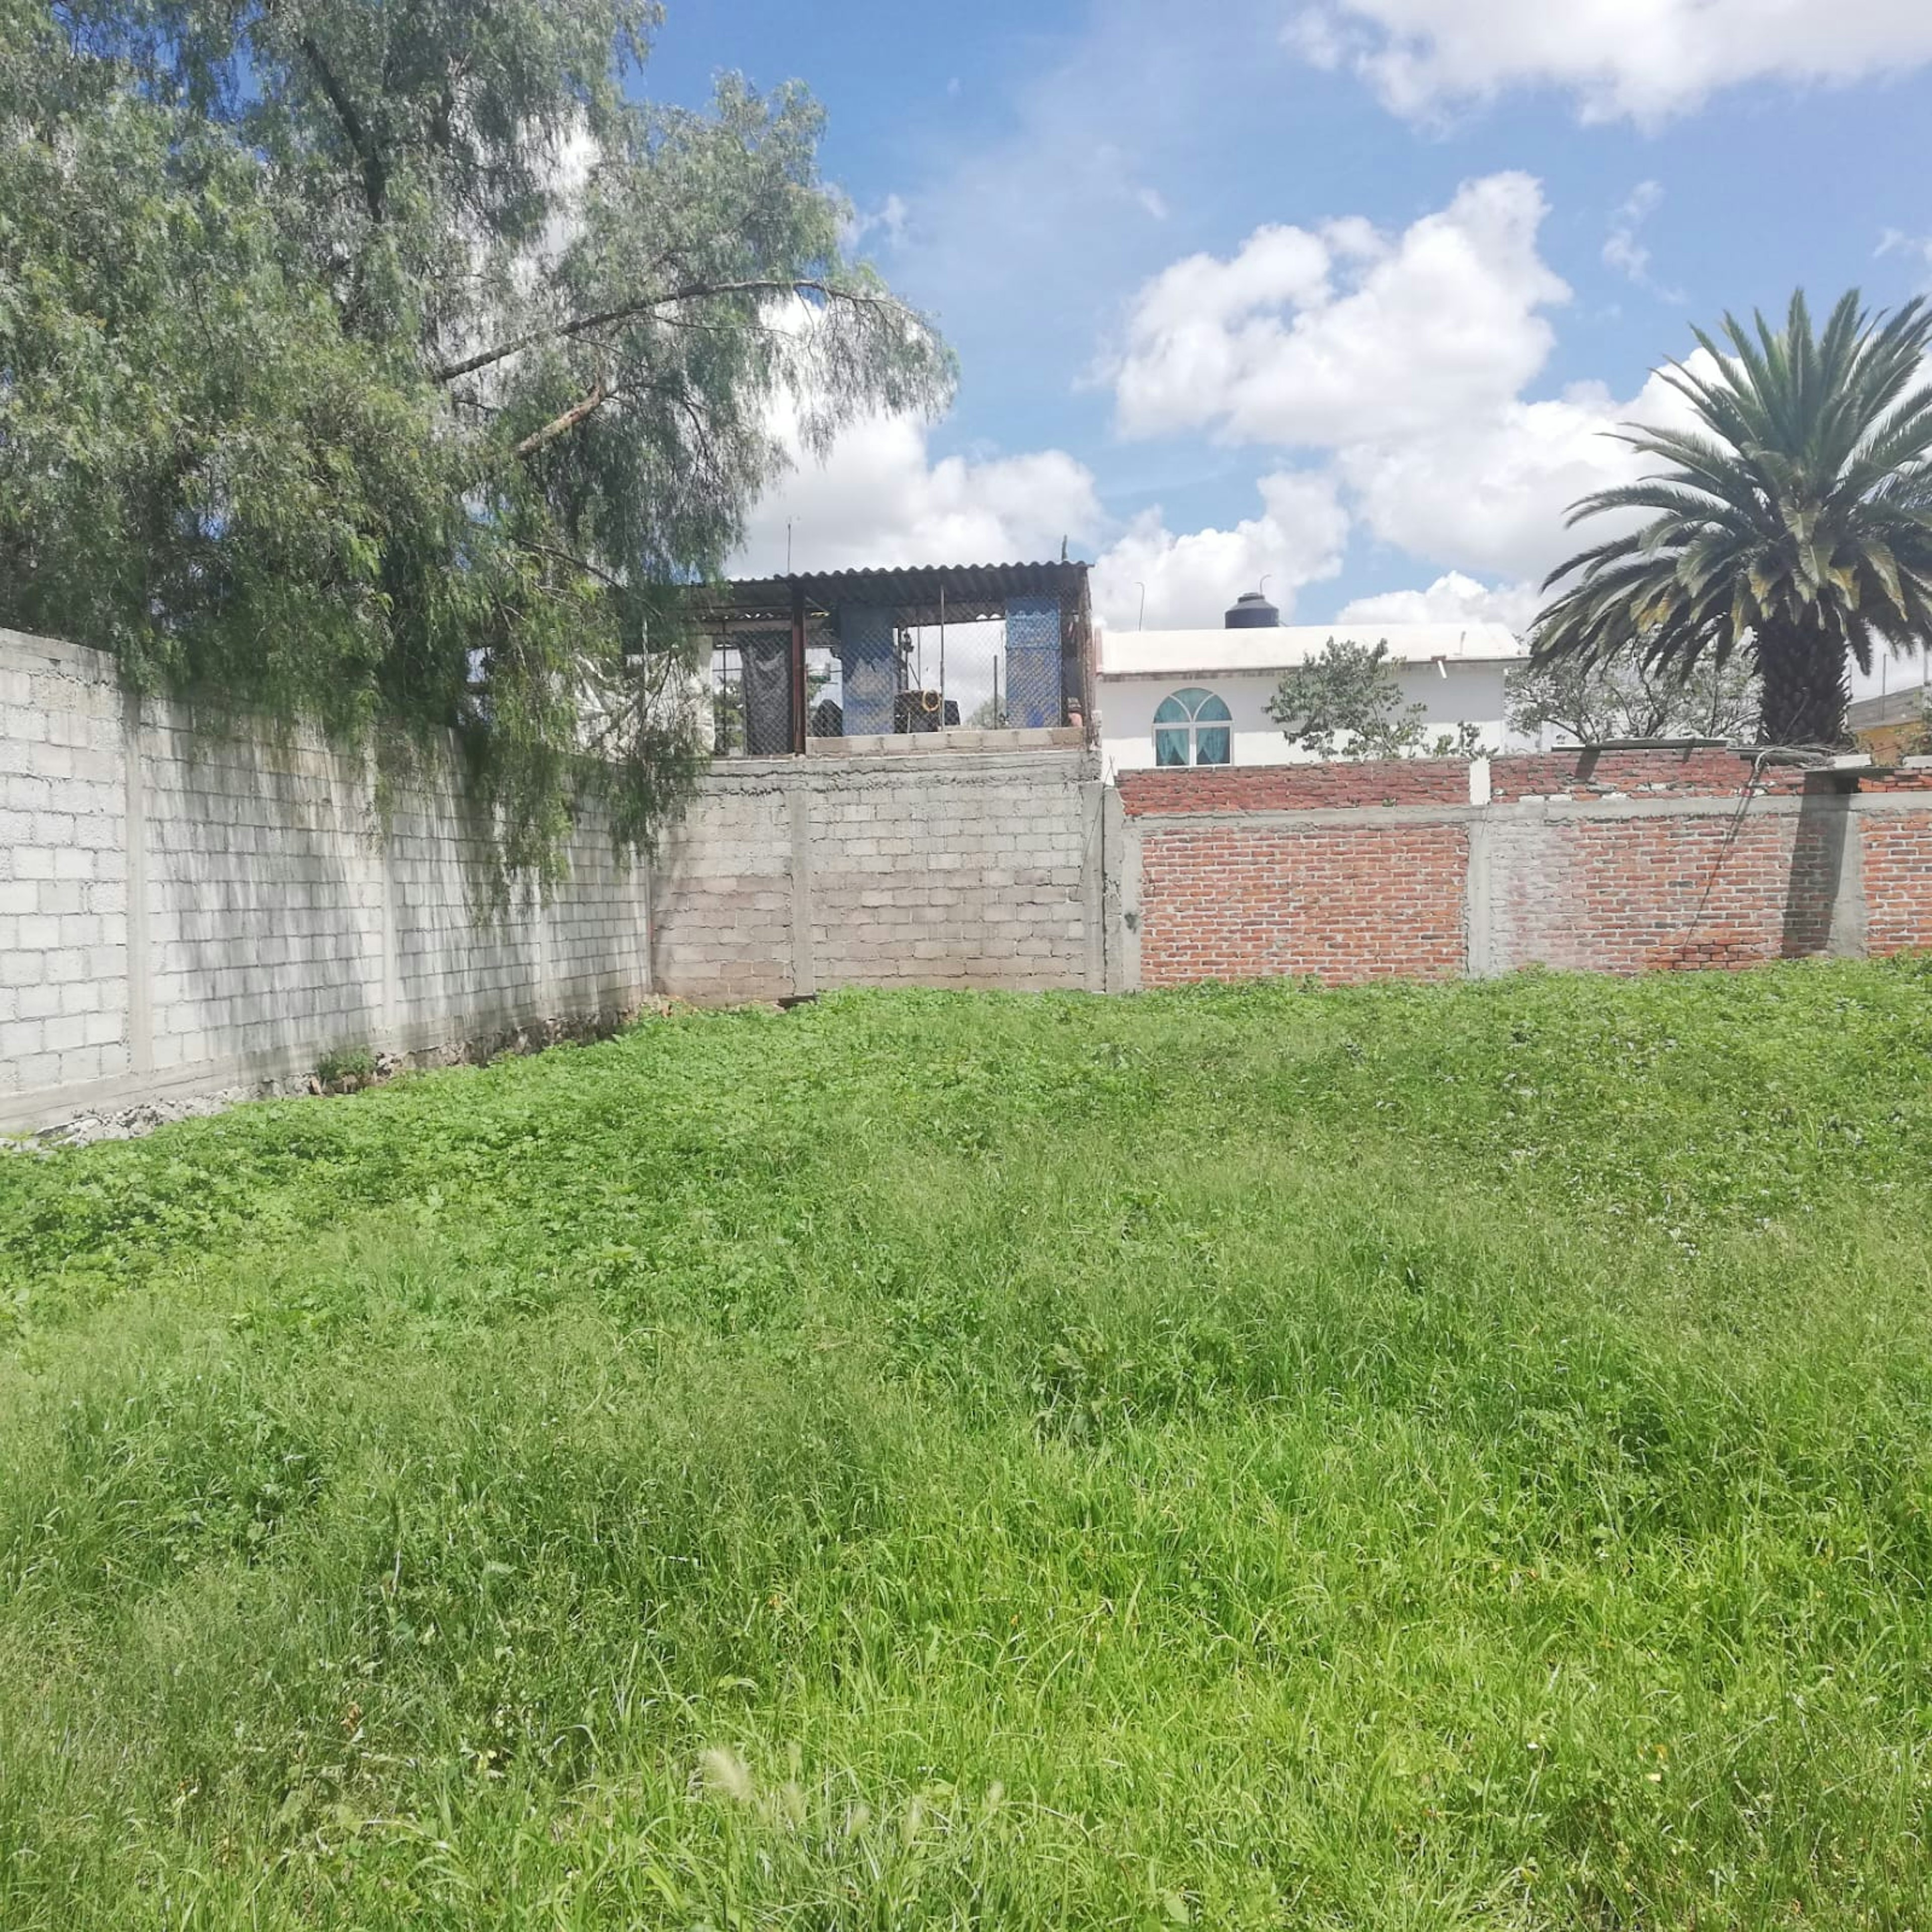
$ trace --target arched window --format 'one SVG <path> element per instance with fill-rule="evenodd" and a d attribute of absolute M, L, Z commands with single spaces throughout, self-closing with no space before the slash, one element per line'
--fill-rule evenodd
<path fill-rule="evenodd" d="M 1205 689 L 1190 687 L 1173 694 L 1162 702 L 1154 714 L 1156 763 L 1160 766 L 1228 765 L 1232 760 L 1231 713 L 1223 700 Z"/>

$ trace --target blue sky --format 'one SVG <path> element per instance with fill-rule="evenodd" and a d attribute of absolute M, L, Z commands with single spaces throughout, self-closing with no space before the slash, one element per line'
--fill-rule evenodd
<path fill-rule="evenodd" d="M 644 90 L 698 105 L 722 68 L 765 86 L 802 79 L 828 111 L 824 166 L 860 212 L 862 247 L 903 296 L 934 315 L 962 358 L 957 404 L 940 424 L 868 424 L 822 475 L 800 472 L 760 508 L 743 562 L 780 564 L 786 521 L 801 565 L 1057 550 L 1060 534 L 1096 564 L 1096 596 L 1114 622 L 1205 622 L 1260 574 L 1294 619 L 1525 615 L 1532 581 L 1565 551 L 1560 512 L 1571 496 L 1624 474 L 1606 425 L 1669 406 L 1648 374 L 1728 307 L 1780 306 L 1800 283 L 1821 307 L 1855 284 L 1876 304 L 1896 304 L 1932 279 L 1932 8 L 1924 0 L 1224 0 L 1200 8 L 984 0 L 975 8 L 672 0 Z"/>

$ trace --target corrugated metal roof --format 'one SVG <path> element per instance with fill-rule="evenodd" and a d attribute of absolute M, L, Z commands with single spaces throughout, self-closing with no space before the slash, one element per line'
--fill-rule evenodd
<path fill-rule="evenodd" d="M 1076 604 L 1084 595 L 1088 566 L 1083 562 L 1050 562 L 861 568 L 734 580 L 706 588 L 698 600 L 705 612 L 718 618 L 790 621 L 794 584 L 803 590 L 808 614 L 832 614 L 842 604 L 890 608 L 902 623 L 936 623 L 944 598 L 945 614 L 951 621 L 999 616 L 1010 597 L 1054 594 Z"/>

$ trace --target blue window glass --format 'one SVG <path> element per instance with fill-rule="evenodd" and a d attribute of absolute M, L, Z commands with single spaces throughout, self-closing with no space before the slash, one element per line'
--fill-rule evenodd
<path fill-rule="evenodd" d="M 1222 699 L 1204 688 L 1190 687 L 1173 694 L 1162 700 L 1154 713 L 1156 763 L 1161 766 L 1226 765 L 1232 763 L 1232 714 Z"/>

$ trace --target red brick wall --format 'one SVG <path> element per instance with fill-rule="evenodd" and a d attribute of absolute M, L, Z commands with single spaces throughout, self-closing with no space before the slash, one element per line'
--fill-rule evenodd
<path fill-rule="evenodd" d="M 1422 803 L 1467 804 L 1469 801 L 1469 766 L 1457 760 L 1394 760 L 1303 764 L 1246 768 L 1149 770 L 1121 772 L 1118 781 L 1124 808 L 1130 816 L 1275 812 Z"/>
<path fill-rule="evenodd" d="M 1786 814 L 1505 820 L 1491 830 L 1491 947 L 1496 963 L 1625 973 L 1685 967 L 1738 967 L 1822 952 L 1829 941 L 1840 826 L 1835 809 L 1828 820 Z"/>
<path fill-rule="evenodd" d="M 1491 799 L 1498 802 L 1558 795 L 1582 800 L 1619 796 L 1736 796 L 1754 784 L 1754 762 L 1749 754 L 1719 747 L 1675 750 L 1571 750 L 1496 758 L 1491 763 Z M 1768 766 L 1756 772 L 1754 789 L 1759 791 L 1802 788 L 1804 775 L 1794 767 Z"/>
<path fill-rule="evenodd" d="M 1916 812 L 1866 814 L 1861 820 L 1862 871 L 1868 952 L 1876 956 L 1932 944 L 1932 814 Z"/>
<path fill-rule="evenodd" d="M 1334 984 L 1388 977 L 1440 979 L 1459 976 L 1464 969 L 1467 836 L 1465 825 L 1395 820 L 1384 826 L 1226 826 L 1150 830 L 1141 848 L 1141 983 L 1150 987 L 1212 980 L 1312 976 Z"/>
<path fill-rule="evenodd" d="M 1932 793 L 1932 771 L 1824 776 L 1773 767 L 1753 784 L 1751 761 L 1728 752 L 1564 753 L 1493 760 L 1492 808 L 1478 814 L 1467 809 L 1467 768 L 1460 764 L 1312 764 L 1235 770 L 1128 772 L 1120 781 L 1124 808 L 1139 826 L 1141 983 L 1312 975 L 1328 982 L 1456 976 L 1474 956 L 1488 970 L 1531 964 L 1622 973 L 1815 956 L 1829 950 L 1850 840 L 1858 844 L 1870 951 L 1932 946 L 1932 810 L 1856 810 L 1840 783 L 1874 792 Z M 1486 842 L 1487 896 L 1478 932 L 1466 932 L 1470 826 L 1480 821 Z M 1610 794 L 1652 805 L 1592 812 L 1589 802 Z M 1565 793 L 1582 810 L 1522 802 Z M 1384 805 L 1456 806 L 1456 811 L 1382 812 Z M 1296 823 L 1292 814 L 1323 810 L 1358 813 Z"/>

